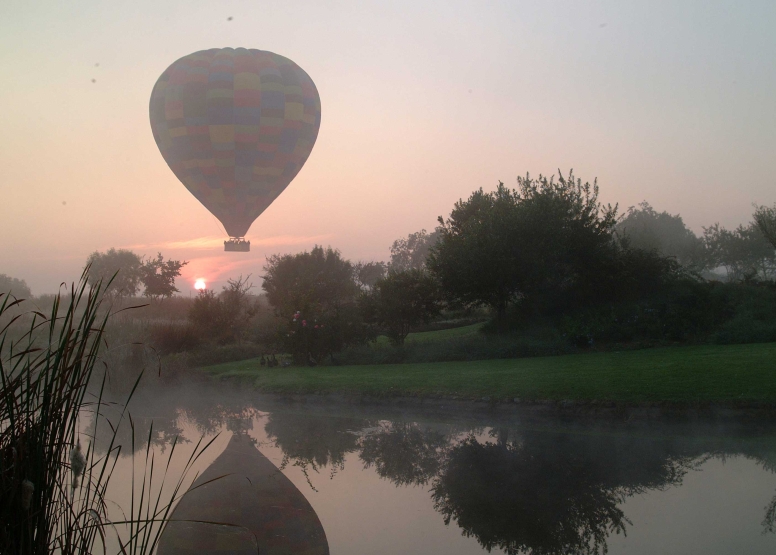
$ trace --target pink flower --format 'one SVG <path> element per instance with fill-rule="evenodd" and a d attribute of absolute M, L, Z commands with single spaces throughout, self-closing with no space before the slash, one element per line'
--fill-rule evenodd
<path fill-rule="evenodd" d="M 315 325 L 314 328 L 317 329 L 320 327 L 317 325 Z"/>
<path fill-rule="evenodd" d="M 303 326 L 306 326 L 307 325 L 307 321 L 305 320 L 303 320 L 302 323 Z"/>

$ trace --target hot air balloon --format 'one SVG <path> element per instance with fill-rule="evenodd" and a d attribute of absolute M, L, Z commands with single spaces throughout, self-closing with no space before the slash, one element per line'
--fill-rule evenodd
<path fill-rule="evenodd" d="M 320 99 L 316 87 L 307 73 L 289 59 L 271 52 L 244 48 L 223 48 L 201 51 L 182 57 L 167 68 L 158 79 L 152 91 L 149 110 L 153 135 L 164 159 L 179 180 L 223 225 L 231 240 L 224 242 L 226 251 L 248 251 L 251 243 L 244 239 L 252 223 L 293 180 L 309 156 L 318 134 L 321 115 Z"/>

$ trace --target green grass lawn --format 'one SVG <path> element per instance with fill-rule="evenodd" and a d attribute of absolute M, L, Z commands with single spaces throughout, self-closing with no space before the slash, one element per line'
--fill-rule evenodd
<path fill-rule="evenodd" d="M 256 359 L 206 367 L 204 371 L 216 377 L 237 377 L 250 380 L 259 391 L 274 393 L 344 393 L 412 396 L 438 394 L 475 398 L 486 396 L 497 399 L 610 401 L 629 403 L 662 401 L 683 403 L 708 402 L 776 402 L 776 343 L 721 346 L 693 346 L 559 356 L 485 361 L 305 368 L 261 368 Z"/>

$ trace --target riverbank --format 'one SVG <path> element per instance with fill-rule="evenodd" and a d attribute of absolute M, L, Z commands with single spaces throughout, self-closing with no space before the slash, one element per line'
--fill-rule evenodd
<path fill-rule="evenodd" d="M 357 395 L 373 397 L 419 397 L 468 399 L 495 402 L 521 402 L 554 401 L 581 404 L 649 405 L 654 404 L 687 405 L 719 404 L 736 406 L 757 405 L 776 405 L 776 343 L 725 346 L 711 345 L 661 348 L 643 350 L 501 360 L 308 368 L 263 368 L 255 359 L 212 366 L 201 369 L 207 376 L 218 379 L 237 380 L 249 383 L 259 392 L 288 395 L 323 394 Z"/>

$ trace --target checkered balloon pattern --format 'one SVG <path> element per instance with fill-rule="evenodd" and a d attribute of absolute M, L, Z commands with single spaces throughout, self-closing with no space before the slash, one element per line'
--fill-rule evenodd
<path fill-rule="evenodd" d="M 153 88 L 149 109 L 152 132 L 163 157 L 176 176 L 197 199 L 222 222 L 231 237 L 244 237 L 252 223 L 293 180 L 309 156 L 317 137 L 321 116 L 320 98 L 311 77 L 291 60 L 271 52 L 240 48 L 223 48 L 197 52 L 180 58 L 164 71 Z"/>

